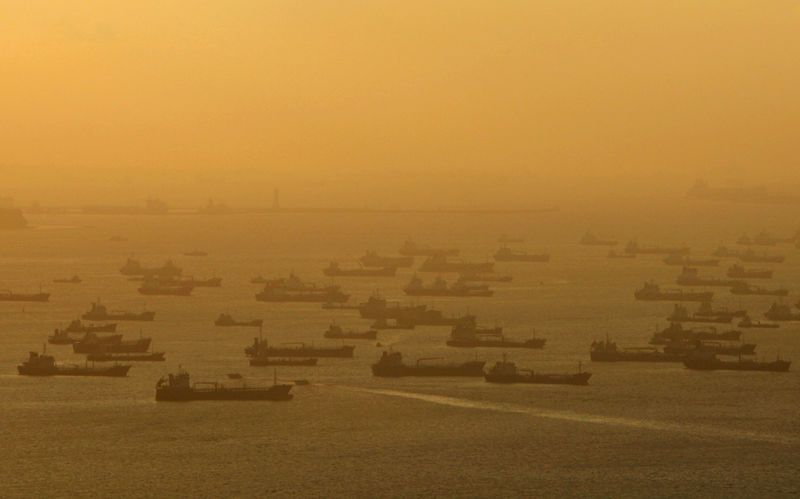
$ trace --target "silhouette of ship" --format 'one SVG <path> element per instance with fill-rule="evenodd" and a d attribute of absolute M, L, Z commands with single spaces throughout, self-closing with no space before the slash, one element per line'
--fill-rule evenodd
<path fill-rule="evenodd" d="M 159 281 L 153 280 L 146 280 L 142 286 L 137 290 L 140 294 L 147 295 L 172 296 L 189 296 L 193 290 L 193 286 L 185 285 L 177 285 L 165 284 Z"/>
<path fill-rule="evenodd" d="M 106 306 L 98 302 L 93 302 L 90 310 L 82 315 L 81 318 L 85 320 L 96 321 L 118 320 L 119 321 L 154 321 L 155 312 L 151 311 L 146 311 L 139 313 L 121 311 L 117 312 L 109 312 Z"/>
<path fill-rule="evenodd" d="M 348 301 L 350 295 L 342 292 L 340 287 L 336 285 L 331 285 L 320 287 L 302 282 L 296 275 L 291 274 L 288 279 L 269 280 L 265 285 L 263 291 L 255 295 L 257 301 L 276 302 L 311 302 L 334 303 L 343 303 Z"/>
<path fill-rule="evenodd" d="M 491 272 L 494 266 L 494 262 L 482 262 L 478 263 L 466 262 L 454 262 L 448 261 L 446 257 L 442 255 L 428 257 L 418 270 L 422 272 Z"/>
<path fill-rule="evenodd" d="M 123 341 L 122 338 L 108 337 L 101 338 L 93 333 L 87 333 L 82 340 L 72 343 L 73 352 L 82 354 L 93 353 L 144 353 L 150 348 L 151 338 L 140 338 L 136 340 Z"/>
<path fill-rule="evenodd" d="M 499 361 L 484 375 L 486 382 L 508 384 L 517 383 L 540 384 L 557 384 L 580 385 L 587 385 L 592 373 L 581 371 L 572 374 L 560 373 L 541 373 L 528 369 L 518 368 L 515 363 L 506 361 L 505 356 L 502 361 Z"/>
<path fill-rule="evenodd" d="M 324 338 L 337 339 L 377 339 L 377 331 L 373 329 L 361 332 L 352 330 L 346 330 L 336 324 L 332 323 L 324 334 Z"/>
<path fill-rule="evenodd" d="M 769 255 L 765 253 L 760 254 L 756 254 L 753 250 L 749 249 L 741 254 L 737 257 L 743 262 L 748 263 L 780 263 L 784 261 L 785 257 L 781 255 Z"/>
<path fill-rule="evenodd" d="M 165 361 L 165 352 L 137 353 L 122 353 L 100 352 L 92 352 L 87 355 L 87 360 L 95 362 L 107 362 L 112 361 L 116 362 L 121 361 L 127 362 L 138 361 Z"/>
<path fill-rule="evenodd" d="M 9 290 L 0 290 L 0 301 L 11 301 L 34 302 L 45 302 L 49 301 L 50 293 L 31 293 L 29 294 L 15 293 Z"/>
<path fill-rule="evenodd" d="M 676 278 L 676 283 L 683 286 L 708 286 L 727 287 L 736 286 L 744 283 L 743 281 L 726 279 L 710 278 L 700 277 L 698 268 L 688 267 L 684 267 L 680 275 Z"/>
<path fill-rule="evenodd" d="M 277 382 L 270 386 L 248 386 L 244 383 L 240 386 L 226 386 L 216 382 L 202 382 L 190 384 L 190 375 L 185 371 L 181 370 L 177 373 L 163 377 L 156 383 L 155 397 L 156 401 L 191 401 L 214 400 L 259 401 L 287 401 L 292 399 L 290 392 L 292 385 L 288 384 L 277 384 Z"/>
<path fill-rule="evenodd" d="M 755 268 L 747 269 L 740 265 L 734 264 L 727 270 L 726 276 L 731 278 L 748 279 L 770 279 L 773 275 L 773 271 L 770 269 L 765 269 Z"/>
<path fill-rule="evenodd" d="M 482 334 L 480 328 L 463 320 L 462 323 L 456 325 L 452 328 L 450 336 L 446 343 L 448 346 L 457 347 L 490 347 L 517 348 L 540 349 L 544 347 L 546 340 L 542 338 L 532 338 L 525 340 L 514 340 L 508 339 L 501 334 Z"/>
<path fill-rule="evenodd" d="M 421 279 L 415 275 L 407 285 L 402 289 L 406 294 L 412 296 L 445 296 L 468 297 L 489 297 L 493 295 L 493 291 L 484 285 L 471 285 L 459 280 L 455 282 L 452 286 L 448 286 L 447 282 L 439 276 L 432 285 L 424 285 Z"/>
<path fill-rule="evenodd" d="M 634 295 L 637 300 L 652 301 L 700 301 L 702 302 L 711 301 L 713 297 L 713 292 L 699 291 L 685 291 L 681 289 L 662 289 L 652 281 L 644 282 L 643 288 L 635 291 Z"/>
<path fill-rule="evenodd" d="M 69 344 L 73 344 L 82 340 L 88 333 L 69 332 L 65 330 L 56 329 L 53 335 L 48 336 L 48 343 L 55 344 L 60 344 L 64 345 Z M 98 341 L 110 342 L 111 343 L 120 341 L 122 337 L 120 333 L 115 335 L 97 336 Z M 75 335 L 80 333 L 80 337 Z"/>
<path fill-rule="evenodd" d="M 81 279 L 78 275 L 74 275 L 70 278 L 58 278 L 53 280 L 54 283 L 77 284 L 79 284 L 83 281 Z"/>
<path fill-rule="evenodd" d="M 407 268 L 412 266 L 414 262 L 413 256 L 383 256 L 372 250 L 368 250 L 363 256 L 359 258 L 359 262 L 365 267 L 392 268 Z"/>
<path fill-rule="evenodd" d="M 331 261 L 329 266 L 323 269 L 323 273 L 327 276 L 334 277 L 340 276 L 357 277 L 391 277 L 395 275 L 397 267 L 389 266 L 391 267 L 365 268 L 360 268 L 344 269 L 339 266 L 337 262 Z"/>
<path fill-rule="evenodd" d="M 767 319 L 775 321 L 800 321 L 800 312 L 794 313 L 789 305 L 773 302 L 768 311 L 764 314 Z"/>
<path fill-rule="evenodd" d="M 407 376 L 426 377 L 454 377 L 458 376 L 469 377 L 478 377 L 483 376 L 484 361 L 471 361 L 458 364 L 444 364 L 440 363 L 432 364 L 427 361 L 442 360 L 436 357 L 418 359 L 414 365 L 403 364 L 401 352 L 390 352 L 384 351 L 378 361 L 371 366 L 373 375 L 380 377 L 403 377 Z"/>
<path fill-rule="evenodd" d="M 745 328 L 778 328 L 781 326 L 776 323 L 767 323 L 759 321 L 752 320 L 749 316 L 745 316 L 737 325 L 738 327 Z"/>
<path fill-rule="evenodd" d="M 686 307 L 679 304 L 675 304 L 672 314 L 667 319 L 671 322 L 686 322 L 709 323 L 730 323 L 734 317 L 734 313 L 728 313 L 724 312 L 711 315 L 700 314 L 696 313 L 690 315 Z"/>
<path fill-rule="evenodd" d="M 686 255 L 673 253 L 666 257 L 663 262 L 668 265 L 697 266 L 717 266 L 721 260 L 717 259 L 696 259 Z"/>
<path fill-rule="evenodd" d="M 131 366 L 127 365 L 100 366 L 57 364 L 52 356 L 30 351 L 28 360 L 17 366 L 19 375 L 38 376 L 91 376 L 124 377 L 127 373 Z"/>
<path fill-rule="evenodd" d="M 80 319 L 75 319 L 70 322 L 64 330 L 64 331 L 69 333 L 104 332 L 115 332 L 117 324 L 113 323 L 95 325 L 87 324 L 83 324 Z"/>
<path fill-rule="evenodd" d="M 510 262 L 547 262 L 551 259 L 549 254 L 531 254 L 519 251 L 515 251 L 503 245 L 494 255 L 494 259 L 497 261 Z"/>
<path fill-rule="evenodd" d="M 618 245 L 618 241 L 612 240 L 602 240 L 597 238 L 593 233 L 587 232 L 579 241 L 581 245 L 596 246 L 614 246 Z"/>
<path fill-rule="evenodd" d="M 264 324 L 262 319 L 256 319 L 249 321 L 238 321 L 234 320 L 231 314 L 221 313 L 215 321 L 215 326 L 224 327 L 239 326 L 260 327 Z"/>
<path fill-rule="evenodd" d="M 401 255 L 412 256 L 442 257 L 449 256 L 456 256 L 459 254 L 459 250 L 455 248 L 436 248 L 417 245 L 413 240 L 407 239 L 398 251 Z"/>
<path fill-rule="evenodd" d="M 779 243 L 790 243 L 795 241 L 795 237 L 787 238 L 783 239 L 774 237 L 765 232 L 760 232 L 751 238 L 746 234 L 742 236 L 737 240 L 737 244 L 752 246 L 774 246 Z"/>
<path fill-rule="evenodd" d="M 728 361 L 719 359 L 712 353 L 699 353 L 685 357 L 683 362 L 687 368 L 695 370 L 723 370 L 756 371 L 783 372 L 788 372 L 791 362 L 779 359 L 769 362 L 750 359 L 744 359 L 740 356 L 738 360 Z"/>
<path fill-rule="evenodd" d="M 459 274 L 459 280 L 466 282 L 512 282 L 512 275 L 498 275 L 486 273 L 480 273 L 472 271 L 467 272 L 463 272 Z"/>
<path fill-rule="evenodd" d="M 245 348 L 245 354 L 250 357 L 297 357 L 316 358 L 320 357 L 331 358 L 352 358 L 355 346 L 349 345 L 343 345 L 336 347 L 322 347 L 311 345 L 307 345 L 301 342 L 285 344 L 285 346 L 274 346 L 268 345 L 267 341 L 254 338 L 254 344 Z"/>
<path fill-rule="evenodd" d="M 168 259 L 162 267 L 150 268 L 143 267 L 139 261 L 131 258 L 128 258 L 125 265 L 119 270 L 122 275 L 152 277 L 157 276 L 163 278 L 174 278 L 178 276 L 182 273 L 182 269 L 176 266 L 172 260 Z"/>
<path fill-rule="evenodd" d="M 684 255 L 689 253 L 690 249 L 685 247 L 684 248 L 651 246 L 639 246 L 637 242 L 633 241 L 629 241 L 625 248 L 625 252 L 629 254 L 666 254 L 668 255 L 673 254 Z"/>
<path fill-rule="evenodd" d="M 716 328 L 711 326 L 703 327 L 696 327 L 687 329 L 683 328 L 682 323 L 671 323 L 668 327 L 655 333 L 651 339 L 649 344 L 658 345 L 662 345 L 674 342 L 720 341 L 738 341 L 741 335 L 741 331 L 732 330 L 718 333 Z"/>
<path fill-rule="evenodd" d="M 741 252 L 734 250 L 728 248 L 724 246 L 720 246 L 714 251 L 713 256 L 722 257 L 740 257 Z"/>
<path fill-rule="evenodd" d="M 769 289 L 742 282 L 734 284 L 730 289 L 732 294 L 741 295 L 751 295 L 774 296 L 787 296 L 789 293 L 788 289 L 782 288 Z"/>
<path fill-rule="evenodd" d="M 654 347 L 631 347 L 623 349 L 619 349 L 615 343 L 607 338 L 603 341 L 593 341 L 590 348 L 590 357 L 592 361 L 604 362 L 679 362 L 683 360 L 684 354 L 667 353 L 660 351 Z"/>

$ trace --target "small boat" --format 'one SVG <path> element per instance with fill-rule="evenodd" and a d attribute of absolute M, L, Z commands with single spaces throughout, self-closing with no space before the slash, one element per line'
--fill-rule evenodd
<path fill-rule="evenodd" d="M 506 361 L 505 356 L 503 356 L 503 361 L 499 361 L 484 375 L 486 382 L 508 384 L 517 383 L 540 384 L 557 384 L 580 385 L 587 385 L 592 373 L 582 371 L 579 366 L 579 372 L 570 374 L 566 373 L 560 373 L 556 374 L 535 372 L 534 370 L 518 368 L 515 363 Z"/>
<path fill-rule="evenodd" d="M 75 275 L 70 278 L 64 278 L 54 279 L 54 283 L 76 284 L 78 284 L 82 282 L 81 278 L 77 275 Z"/>
<path fill-rule="evenodd" d="M 27 294 L 15 293 L 9 290 L 4 291 L 0 291 L 0 301 L 13 301 L 36 302 L 47 302 L 49 299 L 50 293 L 35 293 Z"/>
<path fill-rule="evenodd" d="M 139 353 L 124 353 L 118 354 L 106 352 L 94 352 L 87 355 L 87 360 L 97 362 L 122 361 L 126 362 L 135 361 L 165 361 L 165 352 Z"/>
<path fill-rule="evenodd" d="M 181 370 L 177 373 L 163 377 L 156 383 L 155 397 L 156 401 L 198 401 L 202 400 L 271 401 L 289 401 L 293 396 L 289 393 L 293 385 L 289 384 L 279 384 L 275 382 L 270 386 L 247 386 L 243 380 L 240 386 L 227 386 L 217 382 L 198 382 L 190 385 L 190 375 L 185 371 Z"/>
<path fill-rule="evenodd" d="M 234 320 L 232 316 L 226 313 L 221 313 L 215 321 L 215 326 L 224 327 L 240 326 L 253 327 L 260 327 L 264 324 L 262 319 L 256 319 L 249 321 L 238 321 Z"/>
<path fill-rule="evenodd" d="M 262 356 L 256 356 L 258 357 L 251 358 L 249 362 L 250 366 L 262 367 L 263 366 L 313 366 L 317 364 L 318 358 L 278 358 Z"/>

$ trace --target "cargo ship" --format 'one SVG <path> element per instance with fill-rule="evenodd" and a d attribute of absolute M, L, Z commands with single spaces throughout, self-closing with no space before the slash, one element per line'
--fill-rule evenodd
<path fill-rule="evenodd" d="M 708 323 L 728 323 L 732 322 L 734 315 L 730 313 L 722 313 L 711 315 L 703 315 L 696 313 L 690 315 L 686 307 L 679 304 L 675 304 L 672 314 L 667 319 L 671 322 L 685 322 Z"/>
<path fill-rule="evenodd" d="M 780 326 L 779 324 L 766 322 L 756 321 L 752 320 L 749 316 L 745 316 L 737 325 L 738 327 L 745 328 L 765 328 L 770 329 L 779 328 Z"/>
<path fill-rule="evenodd" d="M 513 278 L 511 275 L 497 275 L 488 273 L 468 272 L 463 272 L 459 274 L 459 280 L 466 282 L 511 282 Z"/>
<path fill-rule="evenodd" d="M 447 346 L 458 347 L 483 347 L 543 349 L 546 339 L 533 337 L 526 340 L 515 340 L 509 339 L 502 335 L 492 334 L 481 334 L 479 329 L 470 325 L 465 324 L 454 326 L 450 336 L 446 342 Z"/>
<path fill-rule="evenodd" d="M 731 287 L 730 292 L 737 295 L 751 295 L 774 296 L 787 296 L 790 292 L 784 288 L 777 288 L 769 289 L 741 282 Z"/>
<path fill-rule="evenodd" d="M 125 341 L 121 339 L 115 340 L 101 339 L 93 333 L 87 333 L 83 339 L 72 344 L 73 352 L 81 354 L 96 353 L 144 353 L 149 349 L 152 339 L 147 337 L 134 340 Z"/>
<path fill-rule="evenodd" d="M 45 302 L 49 301 L 50 294 L 48 293 L 15 293 L 9 290 L 0 290 L 0 301 L 30 302 Z"/>
<path fill-rule="evenodd" d="M 323 270 L 324 275 L 331 277 L 391 277 L 395 276 L 397 268 L 393 266 L 369 268 L 355 268 L 349 269 L 341 268 L 337 262 L 333 261 Z"/>
<path fill-rule="evenodd" d="M 414 365 L 403 364 L 401 353 L 384 351 L 377 363 L 371 366 L 373 375 L 379 377 L 404 377 L 408 376 L 425 377 L 480 377 L 484 375 L 483 369 L 485 361 L 470 361 L 458 364 L 428 363 L 432 361 L 442 359 L 437 357 L 423 358 L 418 359 Z"/>
<path fill-rule="evenodd" d="M 666 254 L 668 255 L 673 254 L 684 255 L 689 253 L 690 249 L 686 247 L 681 248 L 673 247 L 645 246 L 639 246 L 637 242 L 633 241 L 629 241 L 625 248 L 625 252 L 629 254 Z"/>
<path fill-rule="evenodd" d="M 681 323 L 671 323 L 668 327 L 655 333 L 651 339 L 649 344 L 656 345 L 663 345 L 671 342 L 686 341 L 738 341 L 741 336 L 741 332 L 736 330 L 731 330 L 723 332 L 717 332 L 717 328 L 709 326 L 684 329 Z"/>
<path fill-rule="evenodd" d="M 410 296 L 443 296 L 466 297 L 491 297 L 494 292 L 484 285 L 470 285 L 462 281 L 457 281 L 452 285 L 448 285 L 444 279 L 439 277 L 430 285 L 425 285 L 421 279 L 415 275 L 403 289 L 404 293 Z"/>
<path fill-rule="evenodd" d="M 499 361 L 484 375 L 486 382 L 508 384 L 518 383 L 539 384 L 556 384 L 579 385 L 587 385 L 592 373 L 582 371 L 579 366 L 579 372 L 570 374 L 568 373 L 545 373 L 537 372 L 531 369 L 518 368 L 515 363 L 506 361 L 504 355 L 503 361 Z"/>
<path fill-rule="evenodd" d="M 740 265 L 734 263 L 728 270 L 726 274 L 727 277 L 741 279 L 771 279 L 773 275 L 773 271 L 771 269 L 755 268 L 747 269 Z"/>
<path fill-rule="evenodd" d="M 83 281 L 82 280 L 78 275 L 74 275 L 70 278 L 58 278 L 53 280 L 54 283 L 69 284 L 79 284 Z"/>
<path fill-rule="evenodd" d="M 28 360 L 17 366 L 19 375 L 38 376 L 91 376 L 122 377 L 126 376 L 131 366 L 129 365 L 97 366 L 81 365 L 57 364 L 52 356 L 31 351 Z"/>
<path fill-rule="evenodd" d="M 684 354 L 668 353 L 663 352 L 654 347 L 631 347 L 623 349 L 619 349 L 615 343 L 607 338 L 603 341 L 593 341 L 590 348 L 590 357 L 592 361 L 605 362 L 681 362 L 685 356 Z"/>
<path fill-rule="evenodd" d="M 739 259 L 743 262 L 748 263 L 780 263 L 784 261 L 785 257 L 781 255 L 769 255 L 765 253 L 757 254 L 753 250 L 748 250 L 743 253 L 739 255 Z"/>
<path fill-rule="evenodd" d="M 131 276 L 156 276 L 164 278 L 173 278 L 179 276 L 183 270 L 176 266 L 170 258 L 160 267 L 149 268 L 143 267 L 139 261 L 131 258 L 128 258 L 124 266 L 120 270 L 120 274 Z"/>
<path fill-rule="evenodd" d="M 290 343 L 279 346 L 272 346 L 268 345 L 267 341 L 254 338 L 254 344 L 245 348 L 245 354 L 250 357 L 257 357 L 261 356 L 270 357 L 295 357 L 318 358 L 322 357 L 329 358 L 352 358 L 355 346 L 349 345 L 343 345 L 336 347 L 320 347 L 312 345 L 307 345 L 301 342 L 295 343 Z"/>
<path fill-rule="evenodd" d="M 706 286 L 729 287 L 744 284 L 743 281 L 736 280 L 701 277 L 697 268 L 689 267 L 683 267 L 681 274 L 680 273 L 675 282 L 679 285 L 686 286 Z"/>
<path fill-rule="evenodd" d="M 652 301 L 697 301 L 704 302 L 711 301 L 714 293 L 705 291 L 685 291 L 681 289 L 662 289 L 652 281 L 644 282 L 643 288 L 635 291 L 634 295 L 637 300 Z"/>
<path fill-rule="evenodd" d="M 249 364 L 251 366 L 257 367 L 276 366 L 316 366 L 318 359 L 316 358 L 278 358 L 262 356 L 258 356 L 250 359 Z"/>
<path fill-rule="evenodd" d="M 800 312 L 794 313 L 789 305 L 773 302 L 768 311 L 764 314 L 767 319 L 775 321 L 800 321 Z"/>
<path fill-rule="evenodd" d="M 515 251 L 503 245 L 494 255 L 495 261 L 510 262 L 547 262 L 551 259 L 549 254 L 531 254 L 520 251 Z"/>
<path fill-rule="evenodd" d="M 82 315 L 81 318 L 85 320 L 96 321 L 116 320 L 121 321 L 154 321 L 155 312 L 151 311 L 146 311 L 139 313 L 121 311 L 115 312 L 109 312 L 106 306 L 101 304 L 98 302 L 93 302 L 90 310 Z"/>
<path fill-rule="evenodd" d="M 365 331 L 357 331 L 349 329 L 344 329 L 340 326 L 332 322 L 324 334 L 324 338 L 335 339 L 377 339 L 377 330 L 372 329 Z"/>
<path fill-rule="evenodd" d="M 242 326 L 249 327 L 260 327 L 264 324 L 262 319 L 256 319 L 249 321 L 238 321 L 234 320 L 231 314 L 221 313 L 215 321 L 215 326 L 222 327 Z"/>
<path fill-rule="evenodd" d="M 157 281 L 145 281 L 143 285 L 138 290 L 139 294 L 148 295 L 173 296 L 189 296 L 193 290 L 193 286 L 187 285 L 175 285 L 167 284 Z"/>
<path fill-rule="evenodd" d="M 692 258 L 686 255 L 680 254 L 671 254 L 662 261 L 668 265 L 674 265 L 691 266 L 695 267 L 700 266 L 717 266 L 721 260 L 717 259 L 710 259 Z"/>
<path fill-rule="evenodd" d="M 201 382 L 190 384 L 190 375 L 185 371 L 181 370 L 177 373 L 160 378 L 156 385 L 155 396 L 156 401 L 206 401 L 210 400 L 261 401 L 287 401 L 292 399 L 290 392 L 292 385 L 288 384 L 279 384 L 275 382 L 270 386 L 248 386 L 244 383 L 240 386 L 226 386 L 217 382 Z"/>
<path fill-rule="evenodd" d="M 477 263 L 471 262 L 456 262 L 448 261 L 445 256 L 431 256 L 423 262 L 419 269 L 420 272 L 471 272 L 493 272 L 494 262 L 481 262 Z"/>
<path fill-rule="evenodd" d="M 121 361 L 127 362 L 136 361 L 165 361 L 165 352 L 137 353 L 124 353 L 94 352 L 87 355 L 87 360 L 95 362 L 107 362 L 112 361 L 116 362 Z"/>
<path fill-rule="evenodd" d="M 687 368 L 695 370 L 722 370 L 755 371 L 788 372 L 791 362 L 779 359 L 770 362 L 751 359 L 744 359 L 740 357 L 736 360 L 728 361 L 719 359 L 713 354 L 695 354 L 687 357 L 683 362 Z"/>
<path fill-rule="evenodd" d="M 80 319 L 76 319 L 72 321 L 62 330 L 69 333 L 104 332 L 115 332 L 117 324 L 113 323 L 95 325 L 87 324 L 83 324 Z"/>

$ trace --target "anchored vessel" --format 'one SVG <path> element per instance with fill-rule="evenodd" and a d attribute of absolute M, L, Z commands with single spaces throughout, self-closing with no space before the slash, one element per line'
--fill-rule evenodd
<path fill-rule="evenodd" d="M 496 275 L 487 273 L 467 272 L 463 272 L 459 274 L 459 280 L 465 282 L 512 282 L 512 275 Z"/>
<path fill-rule="evenodd" d="M 65 330 L 60 330 L 56 329 L 53 335 L 48 336 L 48 342 L 52 344 L 73 344 L 82 340 L 88 333 L 72 333 Z M 122 337 L 121 333 L 116 335 L 100 336 L 96 336 L 97 340 L 102 342 L 113 343 L 119 342 Z M 83 335 L 79 337 L 75 334 L 80 334 Z"/>
<path fill-rule="evenodd" d="M 631 259 L 636 258 L 636 253 L 618 253 L 611 249 L 607 255 L 608 258 L 615 259 Z"/>
<path fill-rule="evenodd" d="M 80 319 L 75 319 L 69 323 L 67 327 L 63 331 L 71 333 L 86 332 L 114 332 L 116 329 L 116 323 L 101 324 L 99 325 L 83 324 Z"/>
<path fill-rule="evenodd" d="M 686 322 L 709 323 L 730 323 L 734 316 L 732 313 L 726 313 L 722 312 L 710 315 L 695 313 L 690 315 L 686 307 L 679 304 L 675 304 L 672 314 L 667 318 L 671 322 Z"/>
<path fill-rule="evenodd" d="M 15 293 L 9 290 L 0 291 L 0 301 L 13 301 L 36 302 L 47 302 L 49 299 L 50 293 L 33 293 L 27 294 L 19 293 Z"/>
<path fill-rule="evenodd" d="M 495 254 L 493 258 L 497 261 L 518 262 L 547 262 L 550 258 L 550 254 L 529 254 L 525 252 L 515 251 L 503 245 Z"/>
<path fill-rule="evenodd" d="M 790 292 L 784 288 L 768 289 L 742 282 L 732 286 L 730 290 L 732 294 L 743 295 L 755 295 L 778 296 L 787 296 Z"/>
<path fill-rule="evenodd" d="M 625 252 L 631 254 L 673 254 L 684 255 L 689 253 L 690 249 L 685 247 L 684 248 L 649 246 L 650 247 L 643 246 L 639 246 L 637 242 L 633 241 L 629 241 L 625 248 Z"/>
<path fill-rule="evenodd" d="M 337 262 L 331 261 L 329 266 L 323 269 L 323 273 L 327 276 L 334 277 L 338 276 L 353 277 L 391 277 L 395 275 L 397 267 L 392 266 L 371 268 L 362 268 L 344 269 L 339 266 Z"/>
<path fill-rule="evenodd" d="M 472 324 L 465 322 L 454 326 L 450 336 L 446 343 L 448 346 L 459 347 L 490 347 L 513 348 L 521 348 L 540 349 L 544 347 L 546 340 L 542 338 L 538 338 L 534 337 L 526 340 L 514 340 L 508 339 L 501 334 L 494 332 L 490 334 L 482 334 L 480 329 L 477 328 Z"/>
<path fill-rule="evenodd" d="M 425 260 L 419 269 L 422 272 L 467 272 L 471 271 L 476 272 L 490 272 L 493 270 L 494 262 L 481 262 L 477 263 L 471 262 L 456 262 L 448 261 L 446 257 L 441 255 L 436 256 L 432 256 Z"/>
<path fill-rule="evenodd" d="M 144 353 L 150 348 L 151 338 L 140 338 L 136 340 L 124 341 L 120 339 L 112 340 L 98 338 L 94 333 L 86 333 L 83 339 L 72 344 L 73 352 L 82 354 L 89 353 Z"/>
<path fill-rule="evenodd" d="M 168 259 L 163 266 L 154 268 L 144 268 L 139 261 L 131 258 L 128 258 L 125 265 L 119 270 L 123 275 L 136 276 L 148 276 L 152 277 L 157 276 L 164 278 L 170 278 L 179 276 L 183 270 L 176 266 L 172 260 Z"/>
<path fill-rule="evenodd" d="M 662 290 L 659 286 L 652 281 L 644 282 L 643 288 L 638 290 L 634 293 L 635 298 L 639 300 L 654 301 L 664 300 L 671 301 L 699 301 L 704 302 L 711 301 L 713 297 L 713 292 L 697 291 L 685 291 L 681 289 L 666 289 Z"/>
<path fill-rule="evenodd" d="M 800 321 L 800 312 L 794 313 L 789 305 L 773 302 L 768 311 L 764 314 L 767 319 L 778 321 Z"/>
<path fill-rule="evenodd" d="M 154 321 L 155 312 L 151 311 L 147 311 L 139 313 L 127 312 L 122 311 L 118 312 L 109 312 L 106 307 L 98 302 L 93 302 L 90 310 L 82 315 L 81 318 L 85 320 L 96 321 L 112 320 L 127 321 Z"/>
<path fill-rule="evenodd" d="M 292 385 L 275 383 L 271 386 L 248 386 L 244 383 L 240 386 L 229 387 L 216 382 L 201 382 L 190 384 L 189 374 L 182 370 L 175 374 L 170 374 L 160 379 L 156 384 L 155 397 L 156 401 L 191 401 L 206 400 L 275 401 L 282 401 L 291 400 L 292 396 L 290 392 Z"/>
<path fill-rule="evenodd" d="M 727 287 L 745 284 L 743 281 L 725 279 L 709 278 L 701 277 L 697 268 L 689 267 L 683 267 L 682 273 L 676 279 L 677 284 L 685 286 L 716 286 Z"/>
<path fill-rule="evenodd" d="M 40 376 L 52 376 L 56 375 L 65 376 L 96 376 L 123 377 L 127 375 L 130 365 L 119 365 L 98 367 L 94 366 L 64 365 L 56 363 L 54 357 L 36 352 L 29 352 L 29 359 L 18 366 L 18 371 L 20 375 Z"/>
<path fill-rule="evenodd" d="M 336 285 L 323 286 L 319 287 L 313 284 L 308 284 L 303 282 L 292 273 L 288 279 L 269 280 L 265 285 L 263 291 L 255 295 L 257 301 L 274 302 L 302 302 L 343 303 L 348 301 L 350 295 L 342 292 L 340 287 Z"/>
<path fill-rule="evenodd" d="M 746 359 L 739 357 L 738 360 L 728 361 L 718 359 L 714 354 L 698 354 L 689 356 L 684 360 L 684 364 L 687 368 L 697 370 L 725 370 L 758 371 L 785 372 L 789 370 L 791 362 L 779 359 L 769 362 Z"/>
<path fill-rule="evenodd" d="M 118 354 L 106 352 L 95 352 L 87 354 L 87 360 L 99 362 L 118 361 L 165 361 L 165 352 L 139 353 L 124 353 Z"/>
<path fill-rule="evenodd" d="M 318 359 L 314 358 L 308 358 L 304 359 L 300 358 L 274 358 L 263 356 L 258 356 L 250 359 L 249 364 L 252 366 L 260 367 L 265 366 L 312 366 L 316 365 Z"/>
<path fill-rule="evenodd" d="M 483 376 L 484 361 L 472 361 L 456 364 L 428 363 L 428 361 L 441 360 L 441 358 L 419 358 L 415 365 L 408 365 L 403 363 L 401 353 L 384 351 L 377 363 L 372 365 L 373 375 L 380 377 L 394 377 L 415 376 L 424 377 L 447 376 L 455 376 L 478 377 Z"/>
<path fill-rule="evenodd" d="M 262 319 L 256 319 L 249 321 L 238 321 L 234 320 L 230 314 L 225 313 L 221 313 L 215 321 L 215 326 L 225 327 L 238 326 L 243 326 L 260 327 L 264 324 Z"/>
<path fill-rule="evenodd" d="M 377 339 L 377 331 L 373 329 L 366 331 L 360 332 L 352 330 L 346 330 L 340 327 L 339 325 L 332 323 L 324 334 L 324 337 L 332 339 Z"/>
<path fill-rule="evenodd" d="M 773 275 L 773 271 L 770 269 L 755 268 L 747 269 L 740 265 L 735 264 L 730 267 L 726 273 L 727 277 L 743 279 L 770 279 Z"/>
<path fill-rule="evenodd" d="M 513 383 L 554 384 L 587 385 L 592 373 L 580 371 L 572 374 L 560 373 L 556 374 L 552 373 L 541 373 L 528 369 L 518 368 L 515 363 L 506 361 L 505 355 L 503 361 L 498 361 L 484 376 L 487 382 L 508 384 Z"/>
<path fill-rule="evenodd" d="M 784 261 L 786 257 L 779 255 L 757 254 L 753 250 L 748 250 L 743 253 L 739 255 L 739 259 L 743 262 L 752 263 L 780 263 Z"/>
<path fill-rule="evenodd" d="M 683 254 L 677 253 L 672 253 L 662 261 L 668 265 L 698 266 L 718 266 L 720 259 L 695 259 Z"/>
<path fill-rule="evenodd" d="M 738 324 L 738 327 L 747 328 L 777 328 L 781 326 L 776 323 L 767 323 L 759 321 L 753 321 L 749 316 L 745 316 Z"/>
<path fill-rule="evenodd" d="M 54 279 L 54 283 L 76 284 L 78 284 L 82 282 L 81 278 L 77 275 L 75 275 L 70 278 L 62 278 Z"/>
<path fill-rule="evenodd" d="M 595 341 L 591 344 L 590 351 L 590 357 L 592 361 L 607 362 L 626 361 L 649 362 L 679 362 L 683 360 L 685 354 L 668 353 L 662 352 L 653 347 L 638 347 L 619 349 L 614 341 L 607 339 L 603 341 Z"/>
<path fill-rule="evenodd" d="M 670 326 L 661 331 L 656 332 L 650 340 L 650 344 L 657 345 L 661 345 L 673 342 L 714 341 L 738 341 L 741 336 L 741 331 L 732 330 L 718 333 L 715 327 L 710 326 L 699 328 L 684 329 L 681 323 L 670 323 Z"/>
<path fill-rule="evenodd" d="M 489 297 L 493 295 L 493 291 L 484 285 L 470 285 L 460 280 L 456 281 L 452 286 L 448 286 L 447 282 L 441 277 L 437 278 L 432 285 L 425 285 L 419 277 L 414 276 L 408 284 L 403 289 L 406 294 L 412 296 L 447 296 L 470 297 Z"/>
<path fill-rule="evenodd" d="M 254 338 L 254 344 L 245 348 L 245 354 L 250 357 L 296 357 L 317 358 L 321 357 L 332 358 L 352 358 L 355 346 L 351 345 L 344 345 L 336 347 L 320 347 L 312 345 L 307 345 L 301 342 L 285 344 L 281 346 L 272 346 L 268 345 L 267 341 Z"/>

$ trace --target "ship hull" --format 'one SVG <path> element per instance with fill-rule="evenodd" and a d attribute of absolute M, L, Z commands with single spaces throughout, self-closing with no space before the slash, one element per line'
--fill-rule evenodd
<path fill-rule="evenodd" d="M 669 354 L 658 352 L 598 352 L 592 351 L 590 355 L 591 360 L 595 362 L 682 362 L 686 356 L 677 354 Z"/>
<path fill-rule="evenodd" d="M 0 301 L 30 302 L 45 302 L 49 301 L 50 293 L 39 293 L 37 294 L 0 294 Z"/>
<path fill-rule="evenodd" d="M 587 385 L 592 373 L 586 372 L 571 374 L 540 374 L 536 373 L 526 374 L 504 375 L 500 374 L 486 373 L 484 377 L 486 381 L 491 383 L 512 384 L 516 383 L 539 384 L 557 384 L 580 385 Z"/>
<path fill-rule="evenodd" d="M 249 364 L 251 366 L 259 367 L 268 366 L 315 366 L 318 360 L 317 358 L 297 359 L 292 358 L 284 359 L 280 358 L 257 357 L 250 359 Z"/>
<path fill-rule="evenodd" d="M 164 387 L 156 388 L 155 401 L 172 401 L 176 402 L 199 401 L 286 401 L 291 400 L 293 396 L 289 392 L 292 385 L 275 385 L 268 388 L 225 388 L 219 387 L 211 389 L 180 388 Z"/>

